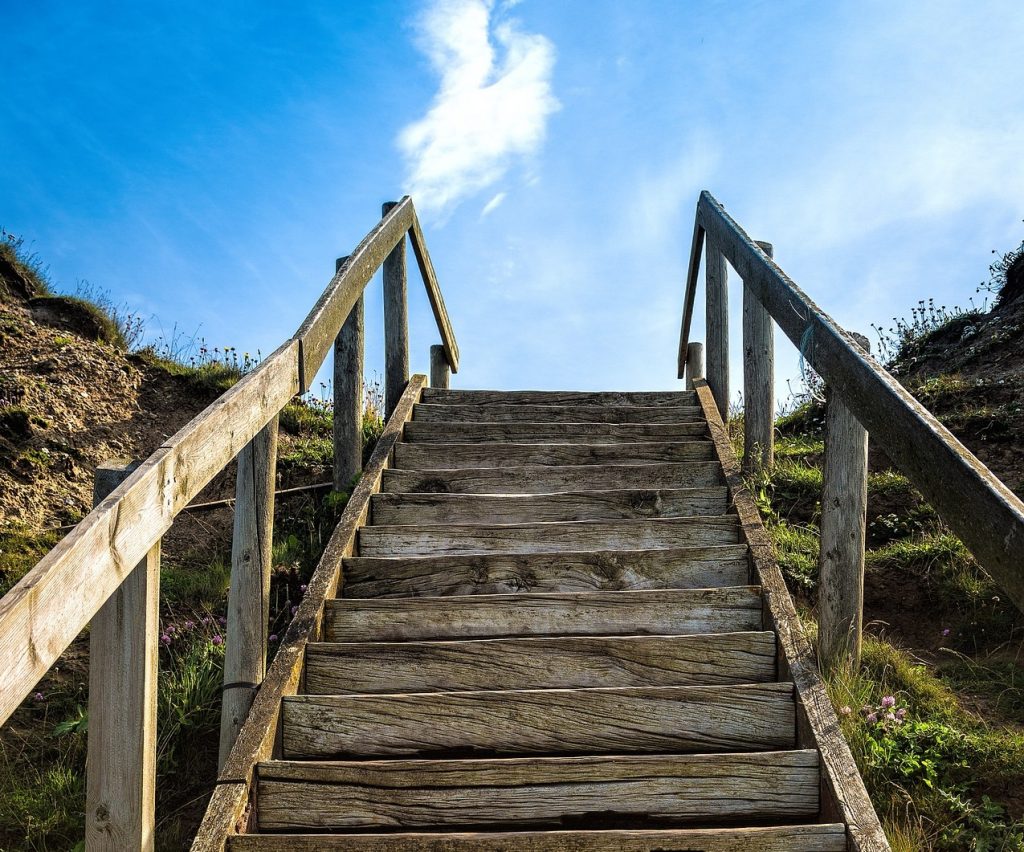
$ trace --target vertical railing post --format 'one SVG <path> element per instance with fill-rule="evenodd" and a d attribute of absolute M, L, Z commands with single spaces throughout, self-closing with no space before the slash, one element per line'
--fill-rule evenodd
<path fill-rule="evenodd" d="M 406 256 L 406 239 L 404 235 L 383 263 L 383 271 L 385 350 L 385 419 L 390 416 L 404 391 L 409 379 L 409 358 Z M 397 206 L 397 202 L 386 202 L 383 206 L 382 215 L 386 215 L 393 207 Z"/>
<path fill-rule="evenodd" d="M 89 718 L 87 747 L 86 848 L 89 852 L 112 852 L 116 850 L 153 850 L 154 844 L 155 787 L 156 777 L 156 709 L 158 666 L 160 542 L 136 565 L 90 623 Z M 138 466 L 121 461 L 108 461 L 97 468 L 94 486 L 94 505 L 99 503 Z"/>
<path fill-rule="evenodd" d="M 774 330 L 771 316 L 750 289 L 744 286 L 743 295 L 744 411 L 744 445 L 743 468 L 748 473 L 771 468 L 774 461 Z M 773 257 L 773 248 L 770 243 L 758 241 L 758 245 L 769 257 Z"/>
<path fill-rule="evenodd" d="M 430 388 L 448 389 L 450 380 L 450 365 L 443 345 L 438 344 L 430 346 Z"/>
<path fill-rule="evenodd" d="M 704 378 L 704 348 L 702 343 L 698 342 L 689 342 L 687 348 L 685 366 L 686 388 L 693 391 L 695 381 Z"/>
<path fill-rule="evenodd" d="M 729 342 L 727 274 L 726 260 L 719 247 L 708 236 L 706 243 L 706 364 L 707 380 L 723 420 L 727 422 L 730 396 L 729 377 Z"/>
<path fill-rule="evenodd" d="M 361 293 L 335 340 L 333 364 L 333 392 L 334 490 L 347 491 L 362 468 L 362 420 L 364 353 L 364 299 Z M 337 260 L 335 269 L 339 270 L 348 262 L 348 256 Z"/>
<path fill-rule="evenodd" d="M 255 694 L 265 675 L 269 605 L 278 429 L 278 415 L 273 418 L 238 454 L 230 585 L 229 589 L 219 756 L 219 767 L 223 766 L 251 707 Z"/>
<path fill-rule="evenodd" d="M 828 386 L 825 419 L 824 475 L 820 537 L 818 614 L 819 621 L 818 648 L 819 665 L 823 671 L 859 666 L 862 640 L 865 528 L 866 517 L 868 433 L 844 404 L 840 389 Z M 852 335 L 866 352 L 869 347 L 867 339 L 859 335 Z"/>

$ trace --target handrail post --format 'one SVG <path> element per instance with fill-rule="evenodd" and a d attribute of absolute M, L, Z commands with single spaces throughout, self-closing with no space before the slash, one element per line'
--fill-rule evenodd
<path fill-rule="evenodd" d="M 726 259 L 720 248 L 708 235 L 706 257 L 706 360 L 707 380 L 724 423 L 728 421 L 730 392 L 729 383 L 729 342 L 727 272 Z"/>
<path fill-rule="evenodd" d="M 702 343 L 698 342 L 690 342 L 687 346 L 685 366 L 686 389 L 693 390 L 695 381 L 704 378 L 704 348 Z"/>
<path fill-rule="evenodd" d="M 90 621 L 89 724 L 87 744 L 86 851 L 101 852 L 126 849 L 150 850 L 154 849 L 156 760 L 156 710 L 158 667 L 160 540 L 135 567 Z M 139 465 L 119 460 L 101 463 L 95 474 L 94 505 L 98 504 Z"/>
<path fill-rule="evenodd" d="M 771 316 L 750 289 L 744 285 L 743 295 L 744 407 L 744 447 L 743 466 L 746 473 L 772 468 L 774 461 L 774 329 Z M 758 245 L 769 258 L 773 257 L 773 248 L 770 243 L 758 241 Z"/>
<path fill-rule="evenodd" d="M 384 318 L 385 336 L 385 420 L 390 416 L 402 395 L 409 380 L 409 333 L 407 295 L 406 238 L 404 234 L 383 263 Z M 386 202 L 382 209 L 382 215 L 386 215 L 398 202 Z"/>
<path fill-rule="evenodd" d="M 430 388 L 448 389 L 450 380 L 450 365 L 443 345 L 438 344 L 430 346 Z"/>
<path fill-rule="evenodd" d="M 219 756 L 218 767 L 223 766 L 249 711 L 258 688 L 265 676 L 274 508 L 274 498 L 279 417 L 275 415 L 238 454 L 230 585 L 229 589 Z"/>
<path fill-rule="evenodd" d="M 865 533 L 868 471 L 867 463 L 868 433 L 846 406 L 838 388 L 826 387 L 824 473 L 820 535 L 818 616 L 819 620 L 818 643 L 819 667 L 824 671 L 850 666 L 854 669 L 859 666 L 862 641 Z M 865 351 L 869 350 L 868 339 L 855 333 L 854 338 Z"/>
<path fill-rule="evenodd" d="M 335 340 L 333 367 L 333 395 L 334 491 L 346 491 L 351 487 L 354 479 L 362 468 L 362 419 L 364 356 L 364 297 L 360 295 Z M 335 262 L 338 272 L 347 262 L 349 257 L 342 257 Z"/>

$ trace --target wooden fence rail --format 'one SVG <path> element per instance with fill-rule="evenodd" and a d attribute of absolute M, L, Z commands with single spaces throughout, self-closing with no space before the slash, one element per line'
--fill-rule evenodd
<path fill-rule="evenodd" d="M 725 260 L 743 280 L 746 299 L 755 300 L 801 352 L 803 358 L 824 380 L 827 386 L 931 504 L 1018 607 L 1024 610 L 1024 504 L 855 341 L 809 298 L 706 190 L 698 200 L 684 305 L 678 359 L 679 379 L 685 376 L 691 324 L 702 250 L 706 246 L 708 297 L 707 381 L 722 412 L 728 404 L 728 339 L 725 285 Z M 761 423 L 775 413 L 764 410 L 766 397 L 747 394 L 746 404 L 759 406 L 759 411 L 747 408 L 746 422 Z M 857 523 L 854 513 L 848 523 Z"/>
<path fill-rule="evenodd" d="M 458 347 L 411 198 L 385 205 L 385 215 L 349 256 L 338 262 L 333 278 L 296 334 L 131 471 L 118 470 L 98 484 L 96 507 L 0 600 L 0 725 L 5 721 L 90 620 L 94 621 L 90 695 L 104 696 L 103 704 L 91 708 L 88 800 L 91 808 L 86 849 L 152 848 L 152 791 L 155 767 L 149 748 L 156 684 L 153 671 L 160 540 L 186 505 L 237 456 L 239 465 L 228 634 L 221 763 L 227 758 L 264 673 L 277 415 L 292 398 L 308 389 L 331 348 L 335 348 L 336 407 L 345 413 L 335 430 L 335 487 L 349 488 L 361 465 L 362 293 L 378 268 L 390 257 L 389 281 L 400 267 L 404 302 L 404 239 L 408 233 L 441 336 L 441 355 L 432 355 L 438 374 L 458 371 Z M 404 310 L 391 315 L 388 360 L 401 364 L 401 347 L 408 337 Z M 139 773 L 118 765 L 118 773 L 134 781 L 110 786 L 110 766 L 127 748 Z M 407 348 L 404 371 L 395 392 L 400 399 L 409 379 Z M 118 619 L 104 616 L 117 600 Z M 133 659 L 121 665 L 116 654 L 130 654 Z"/>

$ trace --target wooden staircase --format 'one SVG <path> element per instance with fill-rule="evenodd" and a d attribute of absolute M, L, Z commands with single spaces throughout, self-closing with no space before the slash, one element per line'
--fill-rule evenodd
<path fill-rule="evenodd" d="M 697 392 L 665 393 L 490 392 L 424 389 L 372 500 L 369 523 L 358 531 L 357 555 L 343 560 L 339 597 L 327 602 L 320 641 L 308 643 L 300 693 L 282 699 L 277 757 L 257 764 L 251 832 L 229 838 L 232 852 L 339 850 L 705 850 L 846 850 L 847 830 L 826 805 L 822 745 L 801 736 L 797 696 L 750 549 L 749 534 L 723 467 L 721 433 L 715 442 Z"/>

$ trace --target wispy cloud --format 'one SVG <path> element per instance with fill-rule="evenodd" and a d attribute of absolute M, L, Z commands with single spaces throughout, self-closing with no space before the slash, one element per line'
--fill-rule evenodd
<path fill-rule="evenodd" d="M 494 0 L 436 0 L 418 22 L 419 44 L 440 76 L 439 91 L 426 115 L 402 129 L 397 141 L 407 163 L 406 188 L 422 210 L 444 213 L 454 208 L 460 201 L 490 186 L 504 176 L 516 160 L 534 154 L 543 142 L 548 117 L 560 107 L 550 87 L 556 52 L 552 42 L 542 35 L 524 32 L 519 22 L 505 15 L 514 3 L 495 4 Z"/>

